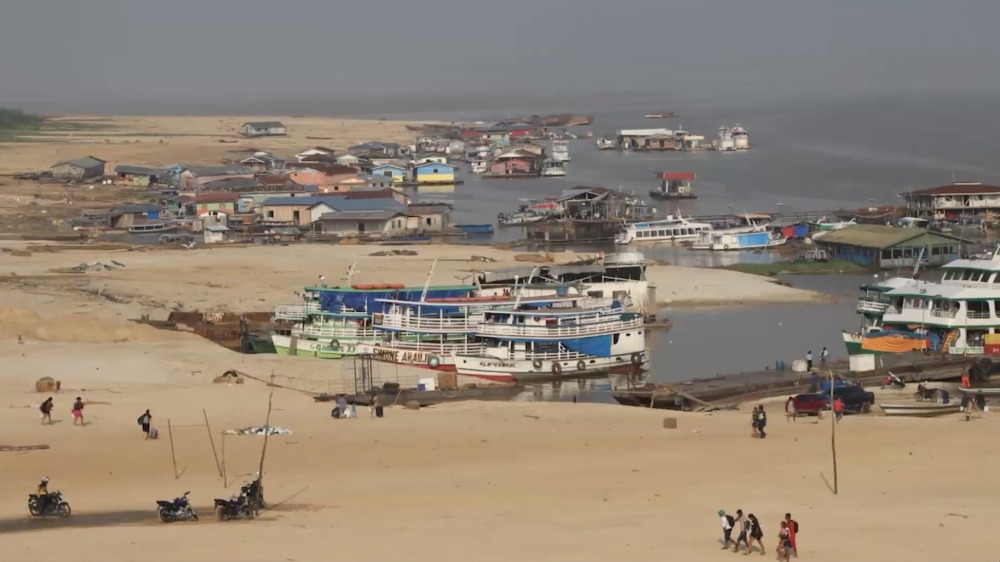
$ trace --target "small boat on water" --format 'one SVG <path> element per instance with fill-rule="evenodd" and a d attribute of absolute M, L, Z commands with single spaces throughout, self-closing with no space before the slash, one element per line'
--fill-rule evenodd
<path fill-rule="evenodd" d="M 734 150 L 747 150 L 749 147 L 749 142 L 748 131 L 739 124 L 735 124 L 731 130 Z"/>
<path fill-rule="evenodd" d="M 662 112 L 660 113 L 654 113 L 646 114 L 644 117 L 648 119 L 657 119 L 676 118 L 680 115 L 674 112 Z"/>
<path fill-rule="evenodd" d="M 128 232 L 137 234 L 156 233 L 168 232 L 178 229 L 177 225 L 173 223 L 159 222 L 149 223 L 136 224 L 128 228 Z"/>
<path fill-rule="evenodd" d="M 555 160 L 545 160 L 542 165 L 542 169 L 540 175 L 543 177 L 562 177 L 566 176 L 566 173 L 563 161 Z"/>
<path fill-rule="evenodd" d="M 599 138 L 594 142 L 599 150 L 613 150 L 617 148 L 617 144 L 615 140 L 611 138 L 601 137 L 603 138 Z"/>
<path fill-rule="evenodd" d="M 958 402 L 949 404 L 899 404 L 895 405 L 887 404 L 880 404 L 879 406 L 887 416 L 932 417 L 956 413 L 960 412 L 961 406 Z"/>
<path fill-rule="evenodd" d="M 732 129 L 723 125 L 719 130 L 718 138 L 715 142 L 715 147 L 717 151 L 724 152 L 730 152 L 736 150 Z"/>

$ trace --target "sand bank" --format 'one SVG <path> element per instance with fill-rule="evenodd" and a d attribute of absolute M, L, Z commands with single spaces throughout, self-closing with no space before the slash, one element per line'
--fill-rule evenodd
<path fill-rule="evenodd" d="M 6 559 L 138 560 L 319 560 L 335 549 L 339 557 L 402 560 L 729 560 L 734 555 L 720 551 L 717 510 L 742 508 L 759 516 L 772 554 L 779 517 L 790 510 L 800 522 L 800 560 L 933 560 L 984 559 L 995 554 L 993 503 L 1000 486 L 989 467 L 1000 463 L 1000 449 L 982 446 L 994 439 L 1000 417 L 964 422 L 955 417 L 931 420 L 849 416 L 838 428 L 839 495 L 832 494 L 828 419 L 785 423 L 774 405 L 768 440 L 750 439 L 746 412 L 684 414 L 593 404 L 467 403 L 414 411 L 392 408 L 384 419 L 331 420 L 327 407 L 295 392 L 276 391 L 271 423 L 291 429 L 294 435 L 270 439 L 265 484 L 268 500 L 277 505 L 256 521 L 180 523 L 167 527 L 155 522 L 154 501 L 191 490 L 194 504 L 206 516 L 213 497 L 225 496 L 257 469 L 262 439 L 253 437 L 226 437 L 227 490 L 218 474 L 201 412 L 207 410 L 219 448 L 221 430 L 263 423 L 268 391 L 262 384 L 211 385 L 209 372 L 229 366 L 239 357 L 197 339 L 167 344 L 0 344 L 6 374 L 0 381 L 0 444 L 49 443 L 50 451 L 0 454 L 0 525 Z M 30 519 L 25 508 L 25 497 L 43 474 L 73 503 L 74 515 L 67 521 Z M 62 378 L 69 389 L 56 396 L 56 426 L 40 426 L 36 407 L 42 397 L 29 389 L 35 377 L 43 373 Z M 149 407 L 164 439 L 143 443 L 134 418 Z M 77 393 L 97 403 L 86 408 L 88 427 L 72 427 L 67 409 Z M 174 477 L 166 427 L 168 417 L 172 424 L 180 479 Z M 266 377 L 269 366 L 252 362 L 244 369 Z M 661 428 L 666 414 L 680 419 L 676 431 Z M 326 370 L 330 362 L 301 362 Z"/>

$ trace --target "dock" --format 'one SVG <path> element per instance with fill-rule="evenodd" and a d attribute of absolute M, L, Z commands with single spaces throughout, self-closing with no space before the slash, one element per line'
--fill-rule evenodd
<path fill-rule="evenodd" d="M 613 399 L 622 405 L 691 411 L 731 408 L 743 402 L 810 392 L 811 373 L 774 370 L 763 370 L 705 378 L 697 378 L 678 383 L 645 385 L 613 390 L 611 394 Z M 967 369 L 974 380 L 984 382 L 990 380 L 997 368 L 989 358 L 961 357 L 939 357 L 917 355 L 898 358 L 894 366 L 855 374 L 844 369 L 844 363 L 834 364 L 831 369 L 816 371 L 821 381 L 829 379 L 830 375 L 866 386 L 880 385 L 889 371 L 910 383 L 926 381 L 958 381 L 963 369 Z"/>

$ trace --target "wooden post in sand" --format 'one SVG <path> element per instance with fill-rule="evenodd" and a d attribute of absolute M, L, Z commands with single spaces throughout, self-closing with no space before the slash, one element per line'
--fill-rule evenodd
<path fill-rule="evenodd" d="M 222 469 L 216 449 L 214 443 L 214 439 L 207 416 L 207 412 L 203 408 L 203 414 L 205 421 L 206 427 L 208 434 L 218 472 L 221 478 L 223 476 Z"/>
<path fill-rule="evenodd" d="M 171 423 L 169 417 L 167 421 L 168 425 L 168 434 L 170 443 L 171 451 L 172 458 L 173 468 L 175 479 L 179 479 L 179 475 L 177 469 L 176 458 L 175 453 L 174 442 L 172 436 L 172 428 Z"/>
<path fill-rule="evenodd" d="M 269 432 L 269 423 L 272 410 L 272 404 L 274 389 L 274 375 L 272 372 L 270 379 L 270 392 L 268 402 L 268 408 L 265 423 L 265 432 L 258 472 L 258 481 L 262 486 L 264 459 L 265 461 Z"/>
<path fill-rule="evenodd" d="M 221 446 L 222 450 L 222 460 L 221 464 L 222 472 L 222 476 L 224 480 L 224 488 L 228 488 L 228 482 L 226 466 L 225 447 L 226 438 L 226 434 L 224 432 L 221 437 L 222 442 Z"/>
<path fill-rule="evenodd" d="M 838 495 L 838 482 L 837 461 L 835 437 L 836 433 L 837 417 L 834 404 L 834 380 L 833 371 L 829 369 L 830 387 L 830 395 L 832 415 L 831 416 L 831 441 L 833 465 L 833 491 L 834 495 Z"/>

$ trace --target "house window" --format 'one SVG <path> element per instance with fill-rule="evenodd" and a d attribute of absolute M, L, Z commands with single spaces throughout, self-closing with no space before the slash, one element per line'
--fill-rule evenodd
<path fill-rule="evenodd" d="M 428 218 L 425 219 L 427 227 L 432 225 L 432 219 L 428 217 Z"/>
<path fill-rule="evenodd" d="M 267 213 L 267 218 L 274 218 L 274 211 L 272 210 L 268 210 Z"/>
<path fill-rule="evenodd" d="M 393 175 L 392 171 L 390 170 L 388 170 L 383 172 L 383 175 L 388 177 L 392 177 Z"/>
<path fill-rule="evenodd" d="M 433 174 L 438 174 L 439 172 L 438 168 L 433 168 L 432 171 Z"/>

